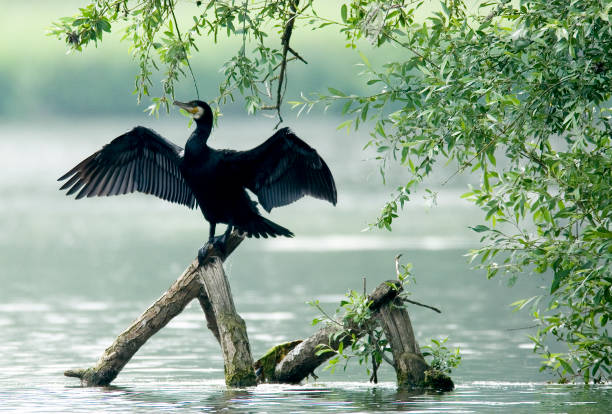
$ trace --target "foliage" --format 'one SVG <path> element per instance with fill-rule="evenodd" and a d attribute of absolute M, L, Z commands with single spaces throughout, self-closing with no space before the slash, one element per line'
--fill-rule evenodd
<path fill-rule="evenodd" d="M 164 66 L 163 87 L 152 108 L 154 112 L 171 101 L 175 81 L 189 70 L 189 54 L 195 50 L 198 36 L 242 38 L 242 46 L 224 66 L 225 79 L 219 87 L 218 105 L 242 93 L 249 112 L 272 108 L 280 114 L 288 61 L 302 58 L 289 46 L 294 23 L 316 29 L 331 25 L 346 35 L 346 47 L 355 48 L 364 39 L 381 48 L 389 45 L 407 52 L 379 67 L 362 54 L 364 82 L 372 88 L 372 93 L 360 96 L 329 87 L 329 95 L 308 96 L 293 104 L 301 110 L 320 104 L 327 106 L 339 104 L 349 119 L 340 127 L 357 128 L 365 121 L 373 122 L 372 140 L 366 145 L 376 147 L 383 170 L 386 163 L 400 163 L 412 175 L 384 207 L 375 225 L 390 230 L 401 209 L 419 185 L 440 162 L 457 163 L 457 174 L 467 171 L 480 178 L 480 185 L 463 196 L 483 209 L 484 222 L 471 228 L 481 235 L 482 247 L 471 252 L 472 260 L 479 259 L 491 279 L 499 273 L 510 275 L 510 281 L 527 272 L 541 273 L 551 279 L 546 293 L 514 304 L 518 309 L 529 305 L 540 326 L 533 338 L 536 350 L 544 356 L 544 366 L 567 380 L 581 375 L 585 382 L 606 380 L 610 373 L 612 344 L 607 325 L 611 318 L 612 258 L 612 164 L 610 108 L 612 76 L 612 51 L 611 0 L 493 0 L 470 2 L 469 13 L 464 0 L 447 0 L 422 23 L 416 16 L 424 3 L 410 0 L 346 0 L 338 2 L 339 20 L 319 16 L 312 0 L 212 1 L 190 3 L 194 23 L 181 33 L 175 13 L 176 0 L 98 0 L 81 9 L 77 16 L 61 19 L 51 32 L 65 38 L 71 51 L 101 40 L 104 32 L 122 21 L 140 71 L 135 81 L 138 97 L 151 93 L 151 75 Z M 558 354 L 547 348 L 551 337 L 567 345 L 567 351 Z M 276 33 L 281 41 L 267 34 Z"/>
<path fill-rule="evenodd" d="M 48 32 L 52 35 L 65 38 L 69 51 L 82 51 L 84 47 L 102 40 L 104 32 L 110 32 L 114 24 L 124 29 L 123 39 L 130 42 L 133 56 L 139 67 L 135 82 L 135 93 L 140 101 L 144 96 L 153 95 L 150 111 L 156 114 L 162 106 L 168 109 L 173 100 L 176 82 L 182 77 L 191 75 L 197 92 L 197 83 L 190 66 L 190 53 L 198 51 L 197 40 L 201 37 L 207 37 L 217 43 L 221 37 L 237 37 L 242 45 L 223 66 L 224 79 L 219 86 L 219 96 L 213 101 L 218 105 L 234 100 L 236 92 L 243 96 L 249 113 L 262 109 L 277 110 L 280 117 L 280 104 L 284 93 L 287 63 L 293 60 L 302 59 L 289 45 L 295 17 L 311 10 L 312 0 L 306 1 L 298 8 L 299 0 L 269 1 L 255 1 L 251 0 L 235 1 L 223 0 L 197 1 L 183 7 L 192 17 L 192 21 L 180 30 L 177 16 L 178 0 L 91 0 L 89 5 L 79 9 L 78 15 L 60 18 Z M 163 72 L 161 92 L 154 89 L 153 74 Z M 275 32 L 281 37 L 281 45 L 276 38 L 268 35 Z"/>
<path fill-rule="evenodd" d="M 332 373 L 344 361 L 343 367 L 345 371 L 350 359 L 357 359 L 360 365 L 367 365 L 371 359 L 372 370 L 368 365 L 366 369 L 371 381 L 377 382 L 377 369 L 385 358 L 385 353 L 391 352 L 388 342 L 384 337 L 382 328 L 375 319 L 370 309 L 371 302 L 368 297 L 353 290 L 349 290 L 332 317 L 324 311 L 317 299 L 309 303 L 322 314 L 313 320 L 313 325 L 323 322 L 337 324 L 341 329 L 335 332 L 330 338 L 330 342 L 339 341 L 337 350 L 324 343 L 318 346 L 317 355 L 328 353 L 335 353 L 333 357 L 329 359 L 325 369 L 330 369 Z M 363 337 L 359 332 L 368 332 Z M 349 343 L 349 347 L 345 347 L 345 342 Z"/>
<path fill-rule="evenodd" d="M 321 315 L 313 319 L 313 325 L 323 322 L 336 325 L 340 328 L 330 337 L 330 343 L 338 342 L 338 347 L 334 348 L 327 344 L 318 345 L 317 355 L 328 353 L 335 354 L 328 361 L 325 369 L 329 369 L 333 372 L 340 365 L 345 371 L 350 359 L 356 359 L 360 365 L 365 365 L 370 381 L 377 382 L 377 371 L 384 360 L 393 367 L 394 363 L 390 355 L 392 351 L 383 329 L 378 319 L 370 309 L 372 302 L 365 293 L 361 294 L 353 290 L 349 290 L 332 316 L 322 308 L 318 300 L 313 301 L 308 303 L 318 310 Z M 429 364 L 431 368 L 445 373 L 450 373 L 452 368 L 458 366 L 461 360 L 458 347 L 452 354 L 444 345 L 448 338 L 440 341 L 432 339 L 432 345 L 423 347 L 428 350 L 422 355 L 430 358 Z M 388 285 L 398 290 L 399 306 L 406 306 L 407 299 L 410 294 L 405 287 L 416 281 L 411 272 L 412 264 L 401 265 L 397 256 L 396 261 L 396 269 L 399 283 Z"/>
<path fill-rule="evenodd" d="M 431 368 L 448 374 L 452 373 L 452 369 L 458 366 L 461 362 L 460 350 L 457 346 L 453 352 L 445 346 L 445 345 L 448 340 L 447 336 L 446 338 L 439 340 L 431 338 L 431 345 L 427 345 L 423 346 L 423 355 L 426 357 L 431 357 L 429 364 Z"/>
<path fill-rule="evenodd" d="M 369 145 L 376 147 L 381 163 L 396 162 L 406 167 L 412 177 L 383 208 L 376 226 L 389 229 L 404 203 L 441 160 L 458 164 L 457 174 L 466 170 L 481 177 L 481 185 L 463 196 L 483 209 L 485 223 L 471 228 L 482 235 L 483 247 L 470 252 L 472 260 L 479 258 L 490 279 L 501 272 L 514 278 L 529 271 L 551 275 L 549 290 L 531 301 L 533 314 L 540 326 L 533 338 L 536 350 L 544 356 L 544 368 L 551 368 L 564 380 L 582 376 L 585 382 L 605 380 L 609 375 L 612 344 L 607 325 L 611 317 L 612 255 L 612 162 L 610 108 L 612 73 L 611 1 L 558 1 L 524 0 L 519 3 L 505 1 L 479 2 L 481 14 L 469 15 L 463 1 L 448 1 L 424 23 L 415 23 L 414 10 L 379 1 L 352 1 L 342 24 L 350 45 L 360 36 L 373 36 L 378 45 L 389 41 L 407 51 L 405 60 L 388 62 L 377 69 L 362 55 L 366 82 L 377 89 L 371 95 L 361 96 L 330 89 L 331 95 L 308 98 L 294 104 L 303 107 L 340 102 L 349 118 L 342 126 L 357 128 L 362 121 L 376 121 Z M 550 336 L 567 345 L 567 352 L 553 353 L 544 339 Z M 364 28 L 364 17 L 376 13 L 376 30 Z M 524 308 L 526 300 L 515 304 Z"/>

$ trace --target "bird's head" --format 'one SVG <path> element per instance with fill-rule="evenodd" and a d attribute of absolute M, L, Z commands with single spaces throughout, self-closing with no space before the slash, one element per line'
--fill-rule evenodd
<path fill-rule="evenodd" d="M 205 102 L 199 100 L 195 100 L 185 103 L 175 100 L 173 105 L 175 105 L 191 114 L 196 123 L 199 124 L 209 125 L 212 126 L 213 120 L 213 115 L 212 110 L 209 105 Z"/>

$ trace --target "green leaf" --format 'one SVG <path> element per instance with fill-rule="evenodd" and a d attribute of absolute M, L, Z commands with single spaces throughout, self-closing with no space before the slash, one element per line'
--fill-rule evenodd
<path fill-rule="evenodd" d="M 347 20 L 347 8 L 346 4 L 343 4 L 341 7 L 341 17 L 343 22 L 346 22 Z"/>
<path fill-rule="evenodd" d="M 564 359 L 558 358 L 558 362 L 559 362 L 566 372 L 572 375 L 575 375 L 575 373 L 573 369 L 570 364 L 565 361 Z"/>
<path fill-rule="evenodd" d="M 358 51 L 358 53 L 360 57 L 364 63 L 368 68 L 371 68 L 371 65 L 367 57 L 360 51 Z"/>
<path fill-rule="evenodd" d="M 328 89 L 331 94 L 341 97 L 346 97 L 347 95 L 341 91 L 335 88 L 331 87 L 328 88 Z"/>
<path fill-rule="evenodd" d="M 551 285 L 550 294 L 551 294 L 555 293 L 558 289 L 562 281 L 567 277 L 569 273 L 569 269 L 565 269 L 560 271 L 555 271 L 553 281 Z"/>
<path fill-rule="evenodd" d="M 490 228 L 484 225 L 476 225 L 478 226 L 470 227 L 473 231 L 481 233 L 480 232 L 490 231 Z"/>

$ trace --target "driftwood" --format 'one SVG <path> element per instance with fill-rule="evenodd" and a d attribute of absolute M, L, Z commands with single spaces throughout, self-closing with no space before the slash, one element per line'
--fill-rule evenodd
<path fill-rule="evenodd" d="M 251 354 L 249 341 L 247 336 L 246 325 L 244 321 L 236 312 L 229 284 L 220 259 L 216 258 L 207 266 L 202 279 L 207 295 L 212 307 L 216 323 L 210 323 L 207 325 L 218 325 L 218 334 L 223 354 L 225 365 L 225 374 L 226 384 L 236 387 L 251 386 L 256 385 L 256 378 L 253 368 L 253 359 Z"/>
<path fill-rule="evenodd" d="M 197 298 L 205 315 L 208 327 L 220 344 L 224 359 L 226 385 L 234 387 L 252 386 L 263 382 L 298 383 L 313 373 L 316 368 L 332 356 L 331 352 L 317 355 L 318 345 L 325 344 L 336 350 L 340 344 L 349 345 L 350 338 L 335 333 L 348 330 L 358 338 L 368 333 L 355 326 L 344 326 L 339 323 L 329 323 L 307 339 L 293 341 L 275 346 L 261 358 L 253 363 L 245 323 L 235 310 L 231 290 L 221 263 L 243 241 L 244 237 L 235 231 L 229 237 L 226 251 L 222 253 L 209 244 L 202 266 L 195 260 L 168 290 L 119 336 L 104 352 L 93 368 L 65 371 L 66 376 L 79 378 L 84 386 L 103 386 L 111 383 L 131 358 L 146 341 L 183 310 L 190 301 Z M 452 389 L 452 380 L 443 374 L 430 371 L 416 343 L 407 311 L 401 304 L 398 297 L 401 287 L 397 281 L 387 281 L 378 286 L 368 298 L 372 303 L 370 308 L 380 320 L 393 352 L 393 364 L 397 374 L 398 386 L 405 388 L 421 388 L 430 386 L 439 389 Z"/>
<path fill-rule="evenodd" d="M 380 284 L 368 297 L 374 316 L 379 319 L 392 349 L 393 359 L 392 364 L 396 372 L 398 387 L 405 389 L 418 389 L 429 388 L 444 391 L 451 391 L 454 387 L 452 380 L 444 373 L 431 369 L 424 359 L 414 335 L 409 315 L 398 296 L 401 291 L 401 284 L 396 280 L 390 280 Z M 341 342 L 345 348 L 350 345 L 351 337 L 334 335 L 342 331 L 349 332 L 357 338 L 364 337 L 368 332 L 355 326 L 347 326 L 336 323 L 330 323 L 305 340 L 285 343 L 274 347 L 254 364 L 258 372 L 258 382 L 285 383 L 299 383 L 310 375 L 314 376 L 313 371 L 334 354 L 324 353 L 317 355 L 319 344 L 327 345 L 332 349 L 338 349 Z"/>
<path fill-rule="evenodd" d="M 64 376 L 80 378 L 83 385 L 91 386 L 103 386 L 111 383 L 131 358 L 150 337 L 166 325 L 171 319 L 179 314 L 193 299 L 198 298 L 206 317 L 208 327 L 220 342 L 223 350 L 224 345 L 218 324 L 220 318 L 215 315 L 215 300 L 211 300 L 203 282 L 211 274 L 216 281 L 219 277 L 220 261 L 224 260 L 243 241 L 244 237 L 236 232 L 230 235 L 225 253 L 218 251 L 212 245 L 208 245 L 203 266 L 199 266 L 197 260 L 190 265 L 169 289 L 123 332 L 116 339 L 104 352 L 95 366 L 91 368 L 65 371 Z M 232 298 L 222 298 L 223 294 L 230 295 L 229 287 L 225 288 L 222 283 L 217 282 L 210 285 L 221 290 L 219 294 L 213 292 L 215 299 L 221 303 L 217 306 L 223 316 L 221 318 L 231 324 L 235 322 L 227 314 L 231 314 L 232 308 L 238 322 L 239 317 L 235 312 Z M 255 377 L 253 373 L 251 383 L 248 374 L 240 374 L 240 370 L 230 369 L 228 385 L 234 386 L 255 385 Z M 224 356 L 231 358 L 236 352 L 244 357 L 246 351 L 238 346 L 239 351 L 224 349 Z M 250 359 L 250 352 L 247 339 L 246 346 Z M 244 334 L 241 339 L 246 339 L 246 328 Z M 226 374 L 228 373 L 226 360 Z"/>
<path fill-rule="evenodd" d="M 344 326 L 340 324 L 329 323 L 310 337 L 298 344 L 281 359 L 275 365 L 273 373 L 268 371 L 266 377 L 267 382 L 298 383 L 311 374 L 317 367 L 330 358 L 331 353 L 316 354 L 317 348 L 321 343 L 327 345 L 332 349 L 337 349 L 342 341 L 345 347 L 350 344 L 350 336 L 336 337 L 333 335 L 346 329 L 358 338 L 368 333 L 353 326 Z M 395 298 L 399 292 L 395 281 L 391 281 L 380 284 L 368 298 L 372 303 L 369 308 L 375 312 Z"/>

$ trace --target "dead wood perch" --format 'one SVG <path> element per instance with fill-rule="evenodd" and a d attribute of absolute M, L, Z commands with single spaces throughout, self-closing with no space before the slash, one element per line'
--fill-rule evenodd
<path fill-rule="evenodd" d="M 234 387 L 252 386 L 262 382 L 298 383 L 313 373 L 316 368 L 330 357 L 330 353 L 316 355 L 318 344 L 326 344 L 337 350 L 341 341 L 348 345 L 349 338 L 334 338 L 333 334 L 346 328 L 359 337 L 367 333 L 354 326 L 327 325 L 305 340 L 299 340 L 275 346 L 263 357 L 253 364 L 245 323 L 236 312 L 229 284 L 221 263 L 245 238 L 234 230 L 228 239 L 227 252 L 219 252 L 209 245 L 203 266 L 198 266 L 197 260 L 192 263 L 168 290 L 153 304 L 105 350 L 95 366 L 91 368 L 65 371 L 66 376 L 79 378 L 84 386 L 103 386 L 111 383 L 131 358 L 150 337 L 166 325 L 170 320 L 181 312 L 191 300 L 198 298 L 207 320 L 207 326 L 220 344 L 224 359 L 226 385 Z M 387 281 L 378 286 L 369 297 L 372 303 L 370 309 L 376 313 L 393 348 L 394 365 L 399 387 L 422 388 L 426 387 L 441 388 L 428 382 L 426 372 L 429 368 L 424 360 L 414 337 L 409 317 L 405 308 L 398 305 L 400 288 L 397 281 Z M 452 382 L 447 376 L 435 376 L 447 380 L 446 389 L 452 389 Z"/>
<path fill-rule="evenodd" d="M 380 321 L 392 348 L 393 365 L 396 372 L 398 388 L 434 389 L 448 392 L 454 388 L 452 380 L 444 373 L 431 369 L 425 361 L 416 342 L 408 313 L 398 296 L 401 291 L 401 286 L 397 280 L 390 280 L 380 284 L 368 297 L 370 308 Z M 255 367 L 258 371 L 258 382 L 299 383 L 312 373 L 316 368 L 332 356 L 329 352 L 317 355 L 317 347 L 322 343 L 333 349 L 338 349 L 341 341 L 346 349 L 350 344 L 350 336 L 336 337 L 334 334 L 347 329 L 358 338 L 364 336 L 367 332 L 355 326 L 345 326 L 330 323 L 305 340 L 289 342 L 274 347 L 255 363 Z"/>
<path fill-rule="evenodd" d="M 198 266 L 197 259 L 189 266 L 170 288 L 121 334 L 116 339 L 104 352 L 95 366 L 91 368 L 65 371 L 64 375 L 81 379 L 82 384 L 89 386 L 103 386 L 111 383 L 131 358 L 150 337 L 162 328 L 185 308 L 187 304 L 197 297 L 205 314 L 208 326 L 222 346 L 226 366 L 226 382 L 231 386 L 242 386 L 255 385 L 255 377 L 252 367 L 252 360 L 244 322 L 235 311 L 232 296 L 221 263 L 243 241 L 244 237 L 233 231 L 228 240 L 226 252 L 219 252 L 209 244 L 204 266 Z"/>

